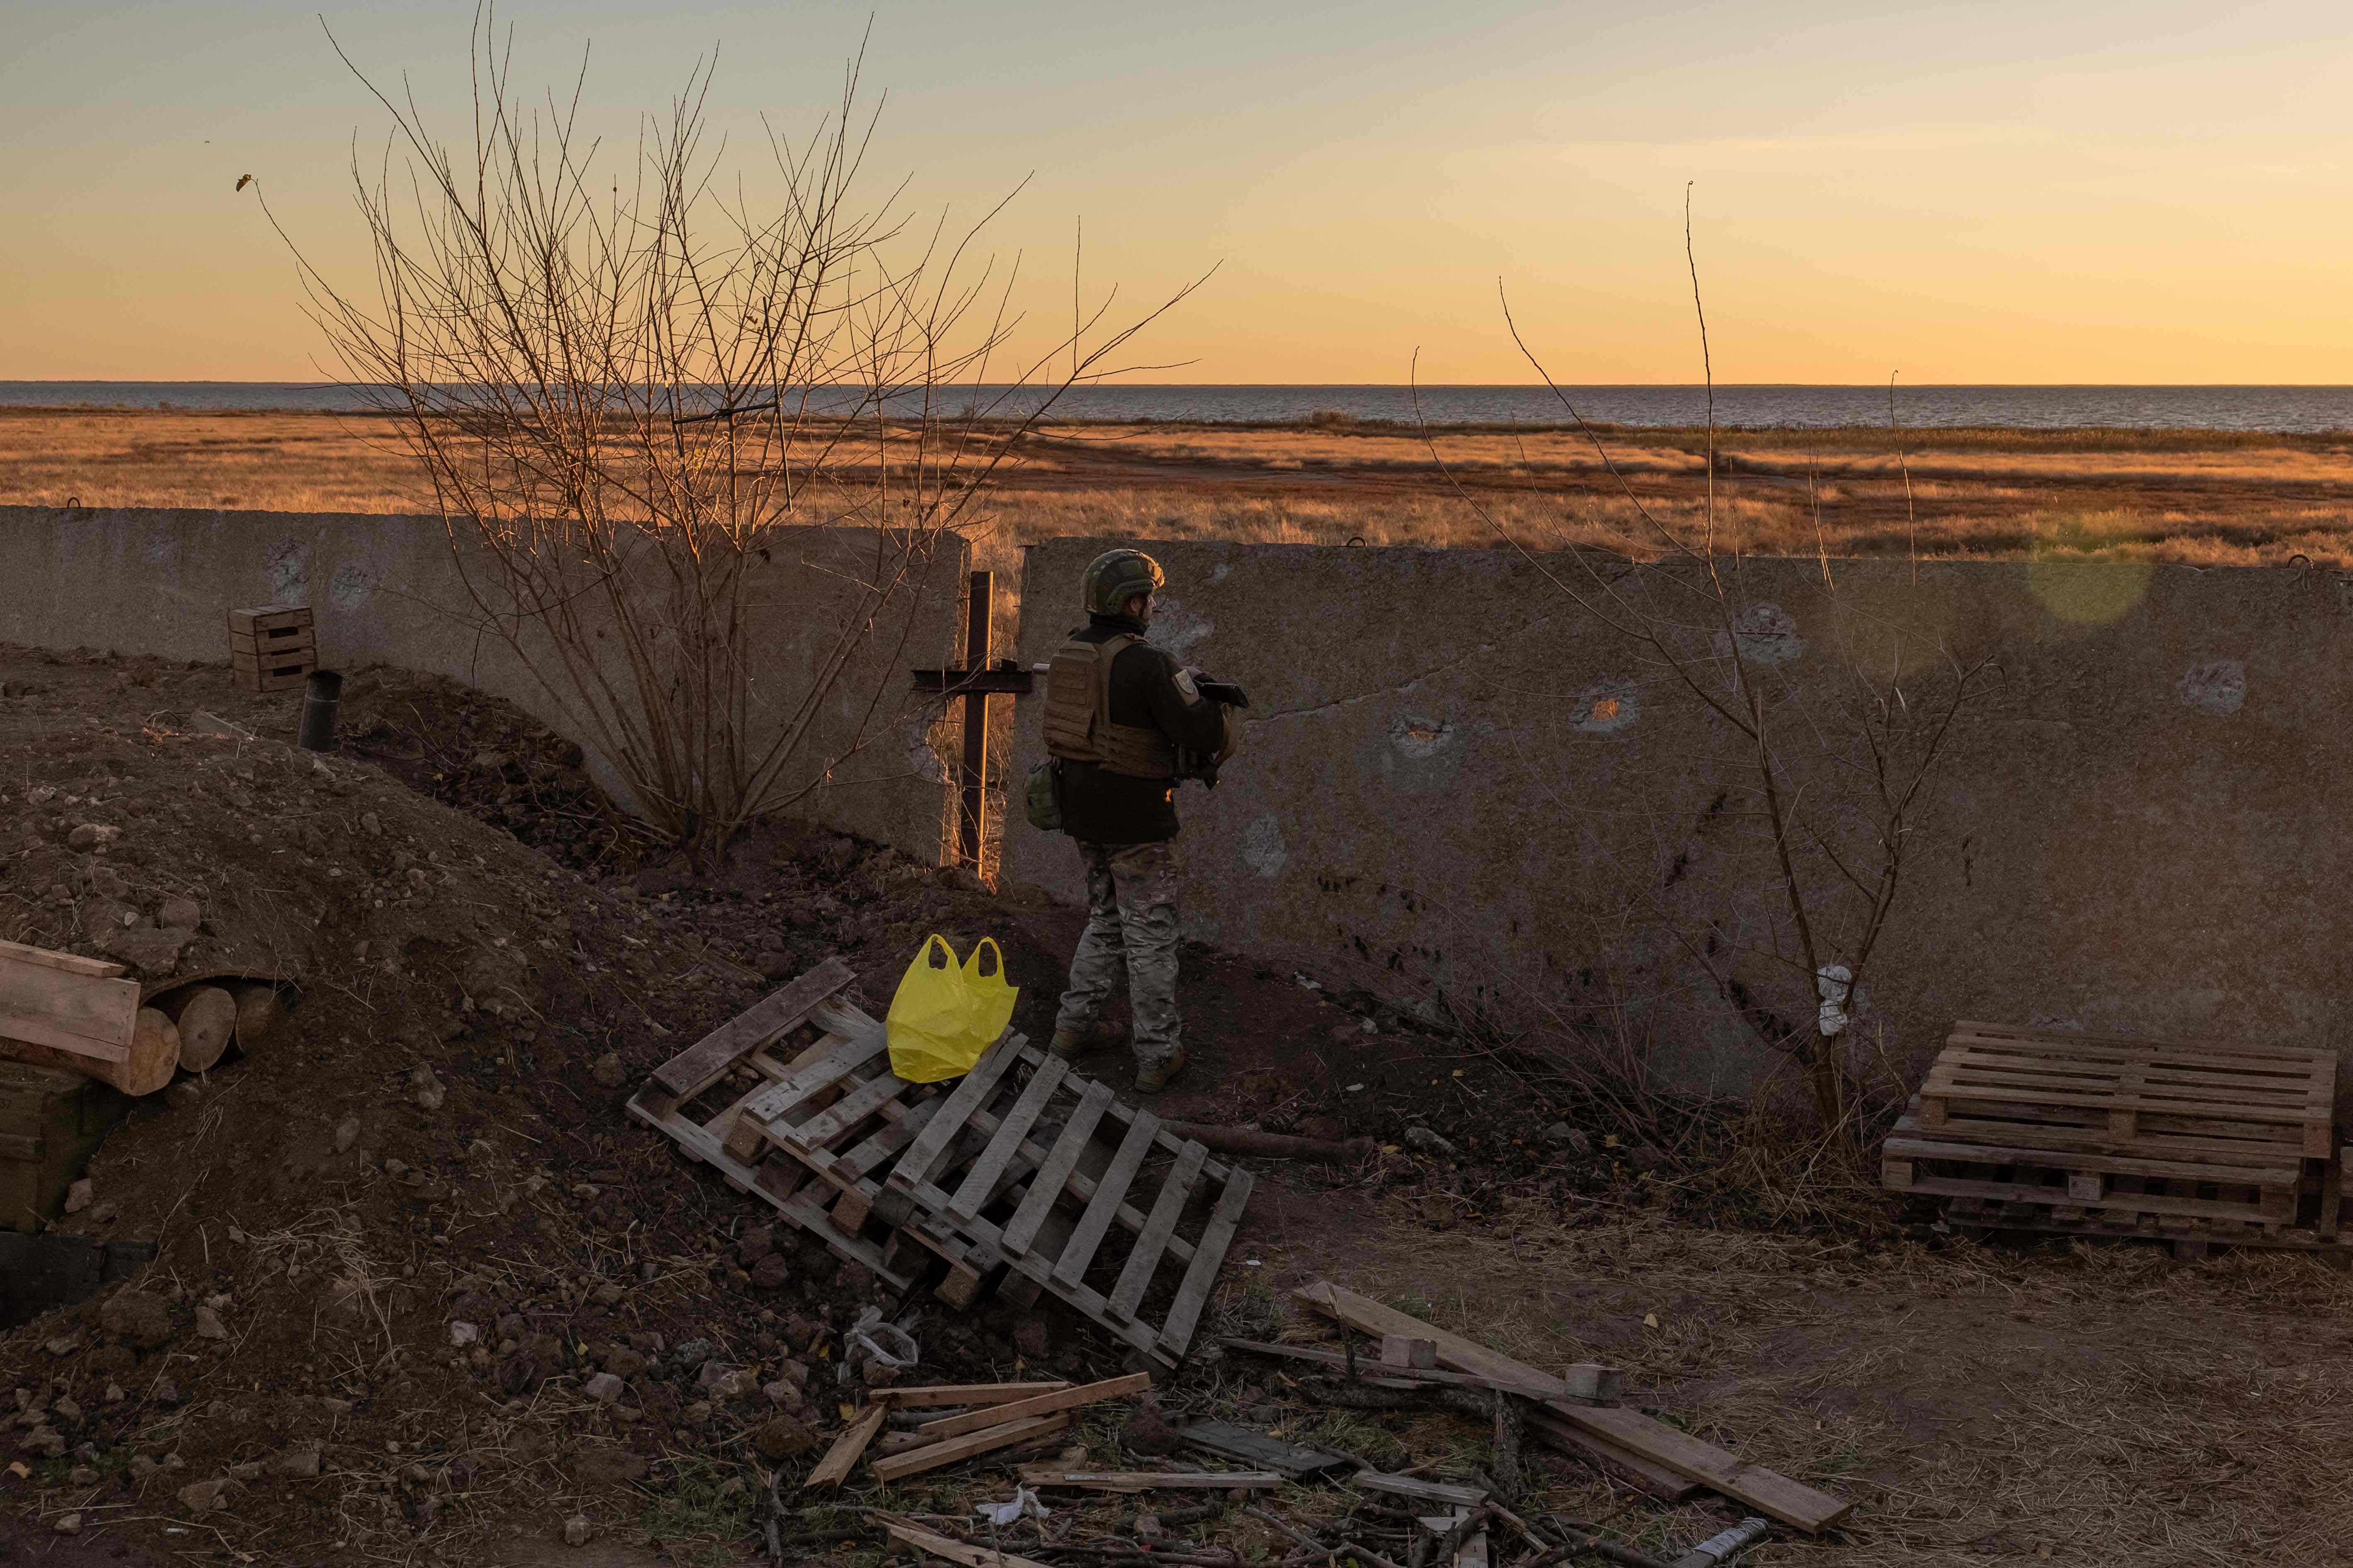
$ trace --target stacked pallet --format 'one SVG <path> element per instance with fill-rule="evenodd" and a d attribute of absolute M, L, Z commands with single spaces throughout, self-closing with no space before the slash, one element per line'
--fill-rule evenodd
<path fill-rule="evenodd" d="M 1944 1197 L 1948 1219 L 1977 1226 L 2166 1238 L 2186 1254 L 2215 1243 L 2313 1248 L 2337 1245 L 2342 1171 L 2334 1129 L 2337 1060 L 2331 1052 L 2290 1047 L 2160 1043 L 1960 1022 L 1883 1149 L 1883 1185 L 1893 1192 Z"/>
<path fill-rule="evenodd" d="M 300 686 L 315 668 L 317 656 L 313 612 L 310 608 L 272 605 L 227 611 L 232 679 L 240 689 L 256 694 Z"/>
<path fill-rule="evenodd" d="M 890 1071 L 884 1024 L 839 996 L 852 972 L 837 959 L 805 975 L 660 1067 L 630 1101 L 629 1113 L 894 1288 L 903 1290 L 938 1271 L 940 1298 L 966 1308 L 993 1285 L 1022 1305 L 1050 1292 L 1129 1344 L 1145 1365 L 1170 1369 L 1184 1356 L 1252 1187 L 1249 1173 L 1212 1160 L 1199 1142 L 1173 1136 L 1150 1112 L 1130 1107 L 1012 1033 L 994 1044 L 961 1080 L 913 1086 Z"/>

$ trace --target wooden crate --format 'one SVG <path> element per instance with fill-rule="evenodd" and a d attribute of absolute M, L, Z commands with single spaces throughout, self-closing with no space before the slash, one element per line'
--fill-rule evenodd
<path fill-rule="evenodd" d="M 306 607 L 267 606 L 227 612 L 232 679 L 240 688 L 258 693 L 299 686 L 317 666 L 313 610 Z"/>
<path fill-rule="evenodd" d="M 108 1132 L 121 1120 L 131 1104 L 129 1096 L 82 1075 L 0 1059 L 0 1227 L 29 1233 L 61 1215 L 66 1194 Z"/>

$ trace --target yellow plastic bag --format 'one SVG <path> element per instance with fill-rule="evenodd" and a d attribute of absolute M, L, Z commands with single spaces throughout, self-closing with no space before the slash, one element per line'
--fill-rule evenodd
<path fill-rule="evenodd" d="M 889 1011 L 886 1025 L 891 1067 L 900 1079 L 917 1084 L 937 1082 L 965 1075 L 1006 1029 L 1018 991 L 1005 981 L 1001 952 L 992 938 L 983 938 L 960 967 L 946 939 L 935 934 L 929 937 L 903 976 Z M 983 977 L 979 966 L 984 947 L 995 958 L 995 971 Z"/>

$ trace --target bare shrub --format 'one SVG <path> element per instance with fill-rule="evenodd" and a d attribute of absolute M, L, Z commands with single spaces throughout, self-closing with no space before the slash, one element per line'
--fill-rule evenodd
<path fill-rule="evenodd" d="M 1113 330 L 1098 314 L 1031 365 L 1007 364 L 1011 287 L 975 249 L 981 230 L 916 229 L 891 198 L 868 206 L 860 172 L 875 119 L 860 107 L 858 62 L 807 139 L 769 132 L 763 187 L 727 167 L 703 114 L 715 61 L 700 62 L 665 115 L 645 119 L 632 164 L 612 169 L 582 124 L 586 62 L 568 99 L 528 104 L 486 12 L 471 36 L 471 136 L 453 148 L 439 140 L 413 96 L 392 97 L 352 67 L 391 120 L 382 166 L 352 171 L 375 265 L 375 297 L 363 301 L 302 265 L 314 314 L 350 382 L 390 415 L 430 483 L 482 634 L 512 653 L 584 740 L 609 758 L 649 824 L 699 859 L 749 819 L 801 802 L 869 736 L 882 694 L 848 689 L 846 673 L 878 641 L 907 636 L 906 600 L 932 577 L 976 492 L 1021 433 L 1071 383 L 1115 373 L 1105 363 L 1158 309 Z M 785 681 L 754 682 L 756 652 L 786 631 L 758 600 L 764 568 L 797 560 L 833 579 L 807 670 Z M 994 365 L 1004 382 L 1032 380 L 1048 362 L 1061 366 L 1011 418 L 982 388 Z M 848 530 L 856 548 L 818 547 L 817 530 Z"/>

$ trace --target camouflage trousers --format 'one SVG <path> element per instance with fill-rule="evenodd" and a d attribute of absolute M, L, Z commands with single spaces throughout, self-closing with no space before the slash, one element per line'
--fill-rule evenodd
<path fill-rule="evenodd" d="M 1078 842 L 1086 874 L 1089 917 L 1073 959 L 1056 1022 L 1057 1029 L 1084 1029 L 1094 1022 L 1125 971 L 1134 1022 L 1134 1052 L 1140 1066 L 1167 1060 L 1178 1049 L 1180 1030 L 1176 997 L 1180 932 L 1175 893 L 1179 863 L 1172 842 L 1103 845 Z"/>

